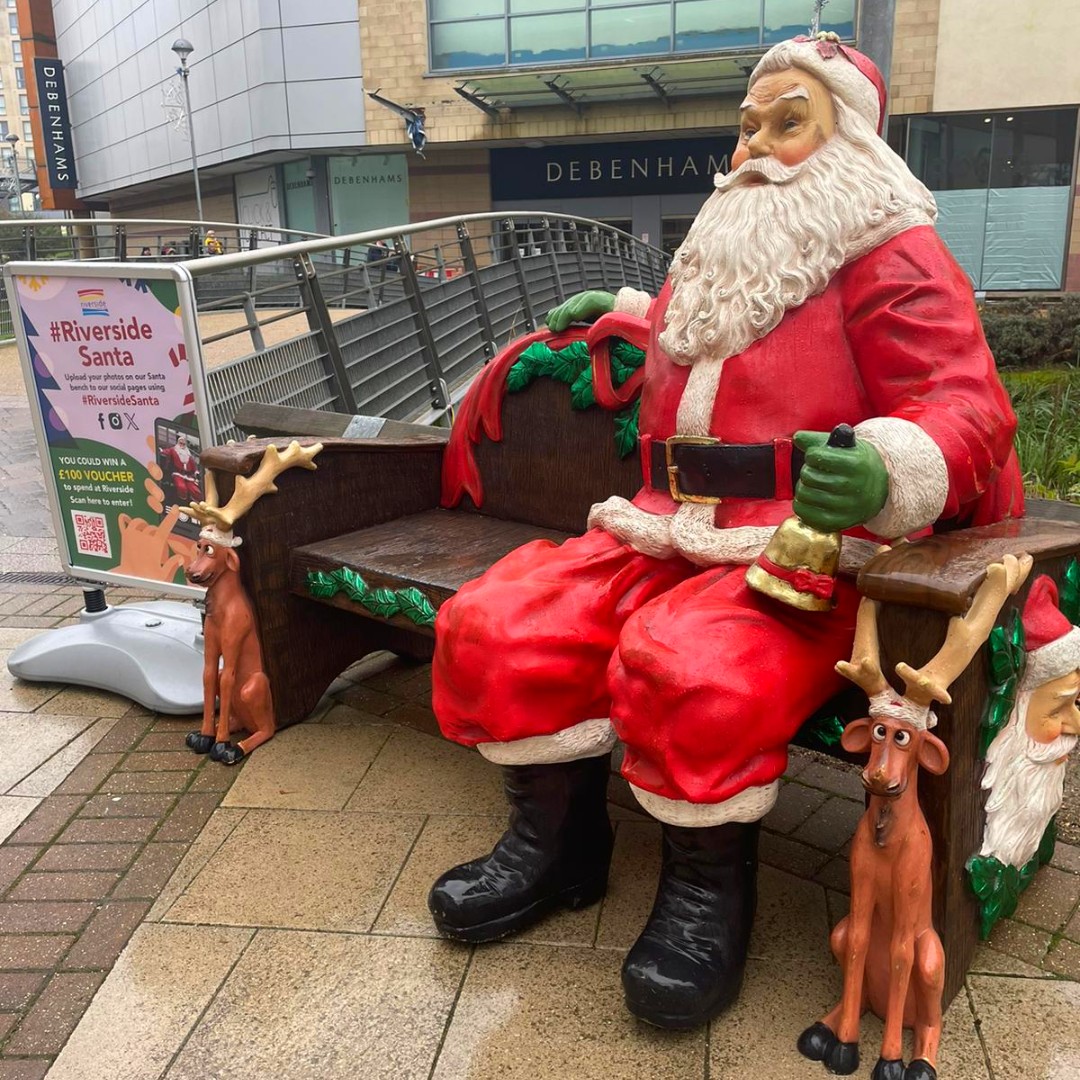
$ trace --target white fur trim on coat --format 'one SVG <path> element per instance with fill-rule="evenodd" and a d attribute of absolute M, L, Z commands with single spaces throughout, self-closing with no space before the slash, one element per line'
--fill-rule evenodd
<path fill-rule="evenodd" d="M 1070 673 L 1080 668 L 1080 627 L 1073 627 L 1068 633 L 1044 646 L 1027 653 L 1025 668 L 1020 690 L 1032 690 L 1045 683 Z"/>
<path fill-rule="evenodd" d="M 520 765 L 561 763 L 602 755 L 612 750 L 617 738 L 608 718 L 598 718 L 584 721 L 564 730 L 548 735 L 536 736 L 505 742 L 488 742 L 476 744 L 478 751 L 488 760 L 499 765 Z"/>
<path fill-rule="evenodd" d="M 621 287 L 616 294 L 614 311 L 633 315 L 643 318 L 647 315 L 652 298 L 648 293 L 629 287 Z"/>
<path fill-rule="evenodd" d="M 875 517 L 865 523 L 866 529 L 878 536 L 890 539 L 906 536 L 936 521 L 944 508 L 949 489 L 948 471 L 943 453 L 931 437 L 913 422 L 893 417 L 877 417 L 859 423 L 854 429 L 857 437 L 863 439 L 878 451 L 884 462 L 889 476 L 889 492 L 884 507 Z"/>
<path fill-rule="evenodd" d="M 612 496 L 603 503 L 593 504 L 588 519 L 588 528 L 599 528 L 644 554 L 663 559 L 679 554 L 698 565 L 707 566 L 724 564 L 749 565 L 762 553 L 775 532 L 776 526 L 742 526 L 720 530 L 713 523 L 714 507 L 707 504 L 683 504 L 675 515 L 663 515 L 646 512 L 622 497 Z M 854 574 L 882 547 L 865 539 L 844 537 L 839 568 L 845 573 Z"/>
<path fill-rule="evenodd" d="M 222 547 L 236 548 L 242 545 L 242 538 L 234 536 L 231 530 L 224 532 L 215 525 L 211 524 L 203 527 L 199 534 L 199 538 Z"/>
<path fill-rule="evenodd" d="M 632 785 L 631 791 L 645 811 L 658 820 L 666 824 L 683 827 L 709 827 L 732 822 L 748 823 L 759 820 L 767 814 L 776 803 L 779 789 L 779 780 L 770 784 L 749 787 L 726 801 L 715 803 L 694 803 L 666 798 Z"/>

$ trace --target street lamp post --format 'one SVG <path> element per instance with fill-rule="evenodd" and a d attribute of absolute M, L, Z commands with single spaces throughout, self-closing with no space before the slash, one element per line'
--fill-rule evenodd
<path fill-rule="evenodd" d="M 203 214 L 194 129 L 189 86 L 189 69 L 187 63 L 187 59 L 194 50 L 194 46 L 185 38 L 178 38 L 171 47 L 171 51 L 177 54 L 181 66 L 176 70 L 183 82 L 192 167 L 194 180 L 197 215 L 199 222 L 203 222 Z"/>
<path fill-rule="evenodd" d="M 18 208 L 19 217 L 25 217 L 25 210 L 22 200 L 21 179 L 17 156 L 17 144 L 19 141 L 19 136 L 13 132 L 7 135 L 5 139 L 11 146 L 13 169 L 13 173 L 15 184 L 15 191 Z"/>

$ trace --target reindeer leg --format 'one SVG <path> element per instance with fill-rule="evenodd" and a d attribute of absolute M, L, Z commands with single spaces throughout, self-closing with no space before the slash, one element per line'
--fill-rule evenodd
<path fill-rule="evenodd" d="M 797 1041 L 797 1050 L 807 1059 L 815 1061 L 823 1061 L 837 1040 L 836 1035 L 842 1009 L 842 1001 L 820 1020 L 804 1030 Z M 835 927 L 830 936 L 830 947 L 842 971 L 844 971 L 846 957 L 849 916 L 845 916 Z"/>
<path fill-rule="evenodd" d="M 247 713 L 252 719 L 248 729 L 254 732 L 247 738 L 238 743 L 238 747 L 245 755 L 272 738 L 276 730 L 273 713 L 272 701 L 268 679 L 264 672 L 260 671 L 250 677 L 241 693 L 241 697 Z"/>
<path fill-rule="evenodd" d="M 845 958 L 843 962 L 844 982 L 836 1032 L 837 1040 L 823 1059 L 828 1071 L 841 1075 L 849 1075 L 858 1068 L 859 1060 L 858 1040 L 860 1019 L 864 1003 L 865 966 L 869 944 L 874 903 L 873 898 L 873 880 L 869 875 L 852 872 L 851 910 L 847 924 Z"/>
<path fill-rule="evenodd" d="M 912 1060 L 904 1074 L 905 1080 L 936 1080 L 936 1059 L 940 1040 L 942 1023 L 942 1001 L 945 959 L 939 935 L 931 928 L 918 937 L 915 943 L 914 977 L 917 1015 L 914 1036 L 914 1050 Z"/>
<path fill-rule="evenodd" d="M 903 1045 L 902 1046 L 904 1009 L 914 962 L 914 933 L 907 927 L 896 928 L 890 944 L 890 974 L 888 998 L 884 1023 L 884 1033 L 880 1057 L 872 1073 L 872 1080 L 904 1080 Z"/>
<path fill-rule="evenodd" d="M 220 703 L 216 737 L 216 741 L 210 752 L 210 759 L 227 764 L 235 764 L 243 755 L 229 742 L 230 722 L 233 706 L 233 692 L 235 680 L 235 666 L 226 662 L 222 669 L 220 679 Z"/>
<path fill-rule="evenodd" d="M 207 754 L 214 744 L 215 721 L 215 708 L 218 692 L 218 655 L 215 651 L 206 653 L 203 676 L 204 698 L 203 720 L 200 731 L 189 732 L 185 740 L 186 746 L 198 754 Z"/>

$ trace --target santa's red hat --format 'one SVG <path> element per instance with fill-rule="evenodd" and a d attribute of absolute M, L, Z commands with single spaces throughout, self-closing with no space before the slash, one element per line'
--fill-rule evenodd
<path fill-rule="evenodd" d="M 852 47 L 842 44 L 835 33 L 821 32 L 815 38 L 799 37 L 781 42 L 771 48 L 757 64 L 748 82 L 751 88 L 761 76 L 796 67 L 804 69 L 820 79 L 831 91 L 865 119 L 880 135 L 885 115 L 886 87 L 881 73 L 872 60 Z"/>
<path fill-rule="evenodd" d="M 1034 581 L 1022 613 L 1022 619 L 1025 635 L 1026 663 L 1021 689 L 1028 691 L 1080 668 L 1080 628 L 1074 626 L 1059 609 L 1057 587 L 1050 577 L 1043 575 Z"/>

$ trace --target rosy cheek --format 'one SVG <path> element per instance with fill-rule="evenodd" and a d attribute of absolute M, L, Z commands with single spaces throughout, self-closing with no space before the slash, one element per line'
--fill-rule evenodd
<path fill-rule="evenodd" d="M 1062 733 L 1062 726 L 1059 720 L 1051 717 L 1029 717 L 1026 724 L 1027 732 L 1030 737 L 1036 741 L 1045 743 L 1053 741 Z"/>
<path fill-rule="evenodd" d="M 749 151 L 746 143 L 740 140 L 730 160 L 730 165 L 732 170 L 737 168 L 749 158 Z"/>

